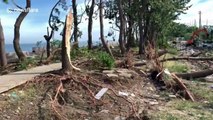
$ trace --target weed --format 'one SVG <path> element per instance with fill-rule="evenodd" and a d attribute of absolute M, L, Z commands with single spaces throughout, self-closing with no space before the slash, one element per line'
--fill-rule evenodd
<path fill-rule="evenodd" d="M 181 111 L 185 110 L 189 110 L 193 108 L 197 108 L 199 105 L 200 104 L 193 102 L 189 101 L 185 101 L 179 100 L 175 102 L 175 105 L 174 105 L 177 110 L 181 110 Z"/>
<path fill-rule="evenodd" d="M 108 67 L 106 68 L 111 69 L 113 68 L 115 64 L 115 61 L 108 53 L 104 52 L 98 52 L 96 56 L 96 59 L 99 64 L 104 67 Z"/>
<path fill-rule="evenodd" d="M 169 113 L 160 113 L 152 119 L 157 120 L 179 120 L 179 117 L 176 116 Z"/>
<path fill-rule="evenodd" d="M 206 100 L 211 103 L 213 103 L 213 94 L 211 90 L 208 86 L 209 85 L 204 85 L 199 83 L 198 81 L 196 84 L 193 84 L 189 86 L 190 89 L 197 97 L 202 98 Z"/>
<path fill-rule="evenodd" d="M 172 72 L 184 73 L 188 71 L 190 69 L 187 67 L 188 66 L 182 63 L 171 61 L 168 62 L 165 62 L 164 65 L 166 69 L 167 67 L 169 71 Z"/>
<path fill-rule="evenodd" d="M 34 58 L 27 58 L 23 61 L 22 61 L 19 63 L 18 64 L 16 69 L 19 70 L 23 70 L 36 65 L 36 62 Z"/>

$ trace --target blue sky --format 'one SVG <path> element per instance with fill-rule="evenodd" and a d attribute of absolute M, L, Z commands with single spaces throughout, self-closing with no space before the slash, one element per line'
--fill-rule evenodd
<path fill-rule="evenodd" d="M 45 44 L 45 41 L 43 37 L 46 33 L 46 28 L 48 25 L 48 20 L 51 9 L 58 0 L 48 0 L 48 2 L 43 0 L 31 0 L 31 8 L 34 9 L 38 9 L 38 12 L 30 13 L 27 16 L 24 20 L 21 26 L 21 43 L 37 43 L 35 42 L 42 40 Z M 213 10 L 213 0 L 191 0 L 190 4 L 194 5 L 187 12 L 187 14 L 183 15 L 180 16 L 180 20 L 176 21 L 179 22 L 184 23 L 189 25 L 193 25 L 195 20 L 198 25 L 198 11 L 201 10 L 202 12 L 202 23 L 203 25 L 207 23 L 213 25 L 213 18 L 212 14 Z M 8 12 L 8 8 L 15 8 L 15 6 L 10 2 L 9 4 L 5 4 L 1 2 L 0 3 L 0 17 L 3 27 L 4 30 L 6 43 L 12 43 L 14 31 L 13 32 L 14 24 L 16 19 L 20 13 L 19 12 L 9 13 Z M 82 38 L 79 39 L 82 41 L 87 41 L 87 20 L 86 16 L 84 16 L 82 22 L 79 26 L 80 30 L 84 33 L 83 34 Z M 93 31 L 93 39 L 96 41 L 100 40 L 99 39 L 99 21 L 98 19 L 94 20 Z M 110 29 L 111 24 L 108 24 L 109 20 L 104 20 L 105 30 L 105 34 L 107 34 Z M 79 11 L 84 5 L 83 0 L 77 0 Z M 25 6 L 25 0 L 14 0 L 21 6 Z M 61 39 L 61 37 L 58 32 L 57 34 L 56 32 L 55 39 Z M 118 37 L 117 35 L 116 38 Z"/>

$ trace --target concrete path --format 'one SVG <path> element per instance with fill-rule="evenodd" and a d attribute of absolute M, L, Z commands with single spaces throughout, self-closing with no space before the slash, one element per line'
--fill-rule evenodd
<path fill-rule="evenodd" d="M 61 63 L 57 63 L 53 64 L 40 66 L 26 70 L 21 71 L 12 73 L 6 75 L 0 76 L 0 93 L 2 93 L 11 89 L 15 87 L 25 83 L 30 80 L 31 80 L 36 76 L 41 74 L 47 72 L 60 69 L 61 67 Z"/>

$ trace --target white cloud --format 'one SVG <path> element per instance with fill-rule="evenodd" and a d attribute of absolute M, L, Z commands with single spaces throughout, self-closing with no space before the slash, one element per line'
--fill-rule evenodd
<path fill-rule="evenodd" d="M 199 16 L 198 12 L 201 11 L 202 13 L 201 18 L 202 16 L 202 25 L 206 25 L 208 22 L 208 25 L 213 25 L 213 18 L 212 14 L 213 10 L 212 4 L 213 6 L 213 0 L 207 0 L 204 2 L 199 2 L 202 0 L 190 0 L 192 1 L 188 4 L 191 5 L 192 3 L 192 7 L 188 10 L 185 12 L 188 14 L 184 14 L 179 17 L 181 19 L 177 22 L 184 23 L 190 25 L 194 25 L 194 21 L 196 20 L 196 23 L 198 27 L 199 20 Z"/>
<path fill-rule="evenodd" d="M 20 28 L 20 42 L 23 43 L 36 43 L 38 41 L 43 40 L 43 35 L 46 34 L 46 27 L 48 26 L 47 23 L 34 24 L 31 20 L 30 18 L 26 17 L 23 21 Z M 10 14 L 4 14 L 6 15 L 1 15 L 1 20 L 4 31 L 6 43 L 10 43 L 11 44 L 13 40 L 14 34 L 14 26 L 16 19 L 18 15 Z"/>

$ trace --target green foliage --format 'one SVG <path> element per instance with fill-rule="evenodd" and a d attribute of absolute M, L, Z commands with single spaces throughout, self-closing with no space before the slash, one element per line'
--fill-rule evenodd
<path fill-rule="evenodd" d="M 195 108 L 199 105 L 195 102 L 187 101 L 177 101 L 175 105 L 175 108 L 179 110 L 188 110 L 192 108 Z"/>
<path fill-rule="evenodd" d="M 54 40 L 50 42 L 51 48 L 53 49 L 57 48 L 61 48 L 62 44 L 62 41 L 60 40 L 54 39 Z"/>
<path fill-rule="evenodd" d="M 75 59 L 81 57 L 92 58 L 94 56 L 91 51 L 90 51 L 86 48 L 80 48 L 78 49 L 72 49 L 71 52 L 71 59 Z"/>
<path fill-rule="evenodd" d="M 78 48 L 80 49 L 75 49 L 71 50 L 71 53 L 70 53 L 72 61 L 74 59 L 78 59 L 84 57 L 84 58 L 88 58 L 89 60 L 93 60 L 94 64 L 94 67 L 106 67 L 107 69 L 111 69 L 113 68 L 115 64 L 115 60 L 107 53 L 102 51 L 95 51 L 97 50 L 93 51 L 89 50 L 86 48 Z"/>
<path fill-rule="evenodd" d="M 33 58 L 27 58 L 23 61 L 20 61 L 20 64 L 19 62 L 16 69 L 19 70 L 23 70 L 36 65 L 37 63 L 35 59 Z"/>
<path fill-rule="evenodd" d="M 36 43 L 36 47 L 41 47 L 42 43 L 42 41 L 37 41 Z"/>
<path fill-rule="evenodd" d="M 152 119 L 155 120 L 182 120 L 180 119 L 179 118 L 179 117 L 175 115 L 168 113 L 161 113 L 159 114 Z"/>
<path fill-rule="evenodd" d="M 98 52 L 95 57 L 97 61 L 101 66 L 106 67 L 109 69 L 112 69 L 113 68 L 115 64 L 115 60 L 107 53 L 105 52 Z"/>
<path fill-rule="evenodd" d="M 184 73 L 188 71 L 189 69 L 187 66 L 187 65 L 177 62 L 171 61 L 167 61 L 169 62 L 165 62 L 164 65 L 165 68 L 169 68 L 167 69 L 171 72 Z"/>
<path fill-rule="evenodd" d="M 8 0 L 3 0 L 3 2 L 8 4 Z"/>

